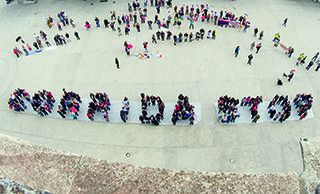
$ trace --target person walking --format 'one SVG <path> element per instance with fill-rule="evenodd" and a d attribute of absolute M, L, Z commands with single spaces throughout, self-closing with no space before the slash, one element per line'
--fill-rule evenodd
<path fill-rule="evenodd" d="M 253 58 L 253 55 L 251 53 L 248 57 L 248 61 L 247 64 L 251 65 L 251 62 Z"/>
<path fill-rule="evenodd" d="M 76 30 L 74 33 L 74 34 L 78 41 L 79 40 L 80 40 L 79 34 Z"/>
<path fill-rule="evenodd" d="M 282 24 L 285 28 L 288 20 L 288 18 L 285 18 L 283 24 Z"/>
<path fill-rule="evenodd" d="M 117 67 L 117 69 L 120 69 L 119 62 L 118 58 L 116 56 L 115 61 L 115 63 Z"/>
<path fill-rule="evenodd" d="M 235 54 L 234 52 L 235 57 L 237 57 L 239 53 L 240 47 L 241 46 L 237 46 L 235 50 Z"/>

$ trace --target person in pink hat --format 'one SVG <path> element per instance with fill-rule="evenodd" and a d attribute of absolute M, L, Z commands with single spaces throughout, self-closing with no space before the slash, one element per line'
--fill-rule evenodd
<path fill-rule="evenodd" d="M 296 69 L 292 69 L 289 74 L 288 77 L 288 78 L 289 83 L 294 75 L 295 71 L 295 70 Z"/>

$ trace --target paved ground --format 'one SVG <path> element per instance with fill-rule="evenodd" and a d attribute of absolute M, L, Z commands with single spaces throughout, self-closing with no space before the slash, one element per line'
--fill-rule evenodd
<path fill-rule="evenodd" d="M 149 31 L 144 24 L 139 35 L 133 28 L 129 37 L 120 37 L 109 29 L 97 29 L 93 26 L 89 32 L 82 27 L 87 19 L 92 25 L 95 15 L 101 19 L 110 15 L 109 11 L 114 9 L 119 13 L 125 13 L 128 1 L 101 3 L 94 1 L 66 1 L 47 0 L 34 5 L 23 6 L 16 4 L 5 6 L 1 1 L 0 18 L 0 46 L 0 83 L 0 133 L 11 135 L 35 143 L 59 149 L 113 161 L 125 162 L 143 166 L 163 167 L 173 169 L 187 169 L 220 172 L 275 172 L 302 171 L 302 162 L 300 148 L 298 142 L 299 138 L 305 136 L 319 136 L 319 74 L 313 68 L 307 72 L 304 68 L 295 66 L 295 60 L 300 52 L 304 52 L 310 59 L 319 49 L 319 39 L 318 35 L 320 19 L 319 5 L 311 1 L 276 1 L 250 0 L 245 2 L 239 1 L 207 1 L 217 12 L 222 9 L 232 11 L 237 15 L 247 13 L 251 21 L 265 32 L 262 49 L 258 55 L 254 54 L 253 64 L 250 68 L 246 64 L 250 43 L 259 41 L 252 36 L 252 28 L 245 33 L 232 29 L 226 29 L 204 23 L 195 22 L 195 28 L 217 29 L 217 39 L 182 44 L 175 47 L 171 42 L 165 41 L 155 45 L 151 45 L 151 36 L 155 31 Z M 8 110 L 7 103 L 9 95 L 18 87 L 25 88 L 31 92 L 42 88 L 50 90 L 56 95 L 61 95 L 61 89 L 73 90 L 83 97 L 88 96 L 90 92 L 108 91 L 113 100 L 119 101 L 126 95 L 133 101 L 138 101 L 141 92 L 158 94 L 168 102 L 174 102 L 180 93 L 189 96 L 192 101 L 201 103 L 201 120 L 196 126 L 163 126 L 157 127 L 128 124 L 97 123 L 45 118 L 41 118 L 33 115 L 17 114 Z M 222 125 L 218 122 L 214 104 L 218 97 L 226 94 L 239 98 L 250 95 L 254 96 L 261 95 L 268 101 L 276 94 L 288 94 L 291 99 L 298 93 L 311 93 L 314 97 L 313 118 L 303 122 L 293 121 L 282 123 L 269 123 Z M 33 41 L 33 33 L 43 30 L 51 37 L 58 32 L 56 28 L 48 30 L 43 18 L 49 15 L 55 16 L 59 10 L 65 10 L 69 16 L 75 20 L 81 40 L 77 41 L 73 38 L 71 43 L 52 51 L 18 59 L 12 53 L 16 37 L 21 34 L 27 42 Z M 164 55 L 161 59 L 141 60 L 135 57 L 126 57 L 122 45 L 125 40 L 134 45 L 134 52 L 142 52 L 142 41 L 149 41 L 150 51 Z M 280 48 L 274 48 L 271 40 L 276 32 L 280 32 L 282 44 L 294 46 L 295 52 L 292 59 L 288 59 Z M 284 73 L 288 73 L 292 68 L 296 68 L 296 73 L 291 83 L 285 82 L 281 88 L 277 87 L 274 81 Z M 173 34 L 188 31 L 188 22 L 184 22 L 181 28 L 172 27 Z M 236 45 L 240 45 L 240 56 L 234 60 L 233 52 Z M 114 60 L 116 56 L 120 59 L 120 70 L 115 69 Z M 289 18 L 287 28 L 280 26 L 285 17 Z M 68 27 L 62 31 L 73 34 L 74 29 Z M 167 17 L 167 12 L 162 11 L 160 18 Z M 148 11 L 153 20 L 154 10 Z M 129 159 L 124 155 L 128 152 L 132 153 Z M 184 1 L 174 1 L 181 5 Z"/>

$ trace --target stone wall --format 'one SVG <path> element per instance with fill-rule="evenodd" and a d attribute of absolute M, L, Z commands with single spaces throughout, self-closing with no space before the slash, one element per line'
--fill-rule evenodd
<path fill-rule="evenodd" d="M 35 189 L 56 193 L 156 193 L 252 193 L 299 193 L 299 176 L 295 173 L 262 174 L 218 173 L 199 172 L 189 171 L 178 171 L 156 168 L 144 168 L 126 164 L 109 162 L 84 156 L 67 153 L 35 145 L 30 144 L 8 136 L 0 135 L 0 174 L 14 180 L 29 186 Z"/>
<path fill-rule="evenodd" d="M 307 193 L 315 193 L 315 191 L 317 187 L 320 183 L 320 138 L 301 138 L 300 142 L 302 150 L 303 159 L 304 165 L 304 171 L 301 176 L 301 177 L 304 181 L 304 191 Z"/>
<path fill-rule="evenodd" d="M 13 194 L 11 193 L 18 194 L 26 194 L 24 193 L 33 194 L 49 194 L 51 193 L 35 190 L 25 185 L 18 183 L 0 175 L 0 193 L 3 194 Z"/>

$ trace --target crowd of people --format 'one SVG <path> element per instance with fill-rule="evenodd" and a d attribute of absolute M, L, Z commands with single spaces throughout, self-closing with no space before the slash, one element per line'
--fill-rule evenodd
<path fill-rule="evenodd" d="M 252 123 L 256 123 L 260 118 L 260 115 L 258 113 L 258 105 L 263 102 L 263 97 L 261 96 L 256 96 L 255 98 L 253 97 L 248 96 L 243 98 L 242 99 L 240 105 L 241 106 L 248 106 L 250 107 L 249 111 L 251 112 L 251 117 Z"/>
<path fill-rule="evenodd" d="M 293 101 L 294 105 L 297 110 L 299 117 L 300 115 L 300 120 L 305 119 L 308 113 L 306 112 L 311 109 L 313 101 L 313 98 L 311 94 L 297 94 L 294 100 Z"/>
<path fill-rule="evenodd" d="M 152 95 L 150 96 L 143 93 L 140 94 L 141 98 L 141 105 L 142 113 L 139 117 L 140 122 L 143 124 L 148 123 L 148 124 L 159 125 L 162 119 L 163 121 L 164 117 L 164 113 L 165 105 L 160 96 L 156 96 Z M 151 106 L 158 106 L 158 111 L 155 115 L 153 114 L 149 116 L 148 115 L 148 107 L 150 107 Z"/>
<path fill-rule="evenodd" d="M 268 112 L 270 116 L 270 119 L 273 119 L 273 121 L 279 120 L 281 123 L 290 117 L 292 108 L 291 105 L 291 104 L 288 98 L 288 95 L 284 96 L 285 95 L 278 96 L 280 95 L 275 95 L 273 99 L 270 102 L 268 106 Z M 280 109 L 284 112 L 282 114 L 281 111 L 279 111 L 277 113 L 276 107 L 277 105 L 283 107 Z"/>
<path fill-rule="evenodd" d="M 31 104 L 34 110 L 35 111 L 41 116 L 45 116 L 52 113 L 52 112 L 54 105 L 55 100 L 51 92 L 45 90 L 41 91 L 39 90 L 37 94 L 36 92 L 32 98 L 32 102 Z"/>
<path fill-rule="evenodd" d="M 192 125 L 194 124 L 195 115 L 194 110 L 194 106 L 189 103 L 189 97 L 182 94 L 181 93 L 178 97 L 178 100 L 176 105 L 175 106 L 174 113 L 173 111 L 171 122 L 172 120 L 173 125 L 176 125 L 177 121 L 182 120 L 189 120 L 189 124 Z"/>
<path fill-rule="evenodd" d="M 311 109 L 313 101 L 313 97 L 309 94 L 297 94 L 292 104 L 289 100 L 288 95 L 283 95 L 279 96 L 278 94 L 268 103 L 267 110 L 270 118 L 274 121 L 278 121 L 282 123 L 291 116 L 292 106 L 296 109 L 300 120 L 304 119 L 308 115 L 307 111 Z M 222 123 L 226 123 L 235 122 L 235 119 L 240 116 L 237 106 L 239 104 L 239 100 L 226 96 L 221 96 L 218 100 L 218 118 Z M 240 106 L 244 107 L 245 106 L 250 106 L 251 117 L 252 123 L 256 123 L 260 118 L 258 111 L 258 105 L 263 102 L 263 96 L 258 96 L 254 98 L 248 96 L 241 99 Z"/>
<path fill-rule="evenodd" d="M 42 91 L 39 90 L 38 92 L 34 94 L 31 98 L 28 92 L 24 89 L 17 88 L 15 91 L 10 97 L 8 103 L 9 104 L 9 108 L 18 112 L 23 111 L 24 111 L 28 108 L 24 100 L 25 100 L 30 103 L 30 104 L 35 112 L 40 116 L 45 116 L 51 113 L 52 113 L 53 108 L 54 106 L 55 100 L 51 92 L 48 91 L 43 89 Z"/>
<path fill-rule="evenodd" d="M 120 111 L 120 117 L 123 122 L 126 123 L 127 119 L 128 121 L 128 116 L 130 108 L 130 103 L 127 97 L 124 97 L 123 101 L 122 102 L 123 106 L 121 110 Z"/>
<path fill-rule="evenodd" d="M 289 100 L 288 95 L 275 95 L 273 99 L 268 103 L 267 110 L 270 118 L 274 121 L 284 122 L 286 120 L 291 116 L 292 106 L 296 109 L 301 121 L 306 118 L 310 109 L 311 109 L 313 101 L 311 94 L 297 94 L 292 104 Z M 45 116 L 51 114 L 53 111 L 55 100 L 51 92 L 43 89 L 42 91 L 39 90 L 31 97 L 28 92 L 24 89 L 17 88 L 10 96 L 8 101 L 9 109 L 19 112 L 23 112 L 29 107 L 24 103 L 28 102 L 36 113 L 40 116 Z M 260 118 L 258 110 L 259 104 L 263 102 L 263 96 L 249 97 L 251 96 L 243 97 L 241 101 L 232 97 L 226 95 L 220 97 L 218 100 L 218 118 L 221 123 L 234 123 L 236 119 L 240 117 L 240 113 L 237 106 L 240 104 L 241 107 L 250 107 L 251 117 L 252 123 L 256 123 Z M 138 117 L 142 124 L 148 123 L 147 124 L 159 125 L 164 118 L 164 113 L 165 105 L 161 98 L 158 96 L 151 95 L 151 96 L 140 93 L 142 114 Z M 57 112 L 63 119 L 69 114 L 72 119 L 76 119 L 79 115 L 81 99 L 79 95 L 73 91 L 68 92 L 63 88 L 63 94 Z M 89 120 L 94 121 L 94 116 L 96 112 L 100 112 L 108 123 L 109 119 L 108 111 L 110 110 L 111 103 L 107 93 L 90 93 L 90 98 L 92 100 L 88 105 L 87 116 Z M 188 120 L 190 125 L 194 124 L 195 115 L 194 110 L 194 106 L 190 104 L 188 96 L 181 94 L 179 94 L 177 103 L 174 108 L 171 120 L 174 126 L 178 120 Z M 125 96 L 122 102 L 123 105 L 120 112 L 120 117 L 122 121 L 126 123 L 130 109 L 129 105 L 130 105 L 128 98 Z M 148 115 L 148 107 L 153 107 L 157 106 L 158 112 Z"/>
<path fill-rule="evenodd" d="M 240 118 L 240 114 L 237 107 L 239 104 L 239 99 L 236 99 L 232 97 L 228 97 L 226 94 L 225 96 L 221 96 L 218 100 L 218 110 L 219 108 L 218 115 L 218 119 L 219 119 L 221 123 L 226 123 L 235 122 L 236 118 Z"/>
<path fill-rule="evenodd" d="M 60 101 L 60 106 L 59 104 L 57 112 L 62 118 L 66 118 L 68 111 L 70 114 L 71 118 L 75 120 L 77 119 L 79 115 L 78 113 L 80 109 L 80 103 L 82 103 L 81 98 L 78 94 L 72 91 L 68 92 L 63 87 L 63 93 L 62 97 Z"/>
<path fill-rule="evenodd" d="M 108 95 L 105 93 L 95 93 L 97 94 L 90 93 L 90 97 L 92 101 L 92 102 L 89 103 L 87 113 L 87 117 L 92 121 L 94 121 L 94 116 L 96 112 L 101 112 L 101 113 L 106 121 L 107 122 L 109 122 L 109 117 L 108 112 L 110 109 L 111 104 Z"/>
<path fill-rule="evenodd" d="M 241 31 L 246 32 L 251 25 L 245 16 L 236 17 L 233 13 L 221 10 L 219 14 L 213 10 L 209 11 L 209 6 L 204 4 L 193 6 L 184 5 L 179 8 L 176 5 L 173 9 L 174 13 L 173 16 L 169 13 L 168 17 L 160 21 L 159 16 L 155 15 L 155 21 L 147 20 L 148 14 L 147 6 L 149 2 L 145 0 L 142 8 L 138 0 L 134 0 L 132 4 L 128 3 L 128 9 L 129 13 L 117 15 L 115 11 L 110 12 L 111 22 L 104 18 L 103 22 L 106 28 L 110 28 L 115 32 L 117 23 L 119 36 L 122 35 L 120 26 L 124 27 L 125 35 L 129 35 L 131 25 L 130 21 L 139 33 L 140 31 L 140 25 L 147 23 L 149 30 L 153 30 L 152 24 L 157 25 L 160 30 L 152 35 L 152 42 L 157 44 L 157 40 L 171 40 L 172 36 L 174 44 L 196 40 L 204 39 L 206 32 L 203 27 L 194 34 L 192 32 L 180 33 L 174 36 L 169 29 L 172 21 L 173 25 L 179 28 L 185 19 L 190 22 L 189 29 L 194 29 L 194 23 L 198 21 L 203 22 L 213 22 L 215 25 L 229 27 L 236 27 Z M 239 100 L 227 96 L 219 98 L 218 102 L 219 110 L 219 120 L 222 122 L 234 122 L 240 115 L 236 106 L 239 104 Z M 184 120 L 189 119 L 192 125 L 194 118 L 192 115 L 194 109 L 188 102 L 188 97 L 180 94 L 178 98 L 179 100 L 175 108 L 172 119 L 174 125 L 180 119 Z M 147 106 L 152 102 L 150 97 L 147 95 L 141 99 L 142 105 L 142 114 L 138 119 L 143 123 L 150 122 L 154 124 L 163 119 L 163 110 L 161 115 L 160 107 L 156 116 L 147 117 Z M 73 119 L 77 118 L 77 107 L 79 107 L 79 103 L 72 100 L 63 98 L 60 100 L 64 102 L 59 106 L 58 112 L 64 119 L 69 109 Z M 262 101 L 262 97 L 252 98 L 246 97 L 241 100 L 241 106 L 251 106 L 250 110 L 253 121 L 251 122 L 256 122 L 260 117 L 258 113 L 258 104 Z M 95 111 L 102 111 L 105 115 L 106 120 L 108 120 L 108 112 L 109 104 L 104 102 L 95 103 L 90 93 L 90 97 L 93 101 L 89 106 L 87 115 L 90 120 L 94 120 Z M 58 20 L 55 24 L 60 32 L 63 28 L 69 25 L 75 27 L 74 21 L 68 18 L 64 11 L 57 13 Z M 49 47 L 51 45 L 47 38 L 47 34 L 40 30 L 40 37 L 34 33 L 35 41 L 33 45 L 36 51 L 44 47 L 43 41 Z M 20 37 L 16 40 L 22 42 L 22 51 L 16 46 L 13 50 L 14 54 L 19 58 L 23 54 L 23 50 L 26 55 L 32 52 L 32 47 Z M 66 32 L 64 35 L 56 34 L 53 38 L 57 45 L 63 45 L 70 41 L 70 35 Z M 124 106 L 120 112 L 121 119 L 126 122 L 130 108 L 128 99 L 125 97 L 123 102 Z M 10 108 L 23 112 L 24 108 L 19 99 L 14 100 L 9 100 Z M 320 60 L 317 60 L 319 53 L 318 51 L 306 67 L 307 71 L 315 64 L 317 64 L 316 72 L 320 67 Z M 51 110 L 49 105 L 43 106 L 38 106 L 38 97 L 34 96 L 37 102 L 35 108 L 41 110 L 39 114 L 47 115 Z M 160 14 L 160 8 L 165 6 L 165 0 L 150 1 L 151 6 L 155 6 L 157 13 Z M 286 116 L 281 115 L 277 118 L 283 118 L 281 122 L 290 116 L 289 106 L 284 104 Z M 207 30 L 207 38 L 216 39 L 216 30 Z M 263 30 L 259 32 L 258 28 L 254 28 L 254 38 L 259 34 L 259 41 L 263 38 L 264 34 Z M 297 65 L 306 63 L 307 57 L 302 53 L 298 59 Z M 48 27 L 51 28 L 54 24 L 54 20 L 50 15 L 46 20 Z M 261 48 L 262 44 L 253 42 L 250 50 L 256 47 L 256 54 Z M 277 47 L 280 42 L 280 36 L 277 32 L 273 41 Z M 125 42 L 125 51 L 129 56 L 132 45 Z M 290 81 L 294 74 L 295 70 L 291 70 L 289 75 L 283 74 Z M 294 49 L 289 47 L 286 53 L 290 59 Z M 98 29 L 100 26 L 100 21 L 98 17 L 94 17 L 94 21 Z M 273 119 L 279 114 L 273 113 L 272 104 L 268 113 L 273 114 Z M 239 56 L 240 47 L 236 46 L 235 57 Z M 248 57 L 248 64 L 251 64 L 253 57 L 252 53 Z M 91 28 L 90 22 L 86 21 L 84 26 L 88 29 Z M 143 42 L 144 49 L 148 52 L 148 42 Z M 76 31 L 74 36 L 79 40 L 79 35 Z M 282 81 L 278 79 L 278 85 L 282 85 Z M 168 5 L 173 5 L 170 0 Z M 286 27 L 287 18 L 284 25 Z M 19 101 L 18 104 L 13 102 Z M 95 101 L 97 102 L 96 96 Z"/>
<path fill-rule="evenodd" d="M 32 102 L 31 98 L 28 92 L 24 89 L 17 88 L 10 96 L 8 102 L 10 111 L 11 110 L 13 110 L 19 112 L 24 112 L 27 108 L 27 107 L 23 99 L 27 100 L 29 103 L 33 103 Z"/>

